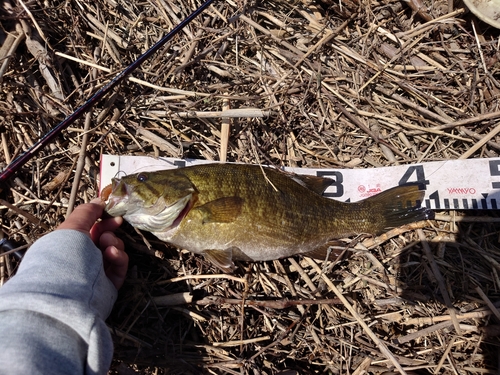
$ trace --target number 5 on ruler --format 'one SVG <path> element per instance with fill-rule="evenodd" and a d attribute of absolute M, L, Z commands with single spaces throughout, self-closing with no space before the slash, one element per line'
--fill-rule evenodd
<path fill-rule="evenodd" d="M 491 160 L 490 162 L 489 160 L 490 176 L 500 176 L 500 160 Z M 495 189 L 500 189 L 500 182 L 492 182 L 492 188 Z"/>

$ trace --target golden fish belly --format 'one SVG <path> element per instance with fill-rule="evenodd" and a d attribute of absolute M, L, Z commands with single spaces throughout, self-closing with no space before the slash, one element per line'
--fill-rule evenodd
<path fill-rule="evenodd" d="M 203 217 L 195 211 L 191 212 L 178 227 L 166 233 L 154 233 L 157 237 L 178 247 L 183 248 L 195 253 L 202 254 L 207 250 L 232 250 L 232 256 L 233 260 L 257 261 L 263 261 L 288 257 L 295 255 L 307 253 L 326 243 L 333 234 L 324 235 L 317 230 L 308 237 L 304 232 L 283 223 L 277 222 L 275 226 L 271 226 L 250 220 L 244 214 L 231 223 L 203 223 Z"/>

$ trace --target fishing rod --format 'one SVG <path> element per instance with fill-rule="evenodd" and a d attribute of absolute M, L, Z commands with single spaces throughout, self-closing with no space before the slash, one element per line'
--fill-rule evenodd
<path fill-rule="evenodd" d="M 105 96 L 109 92 L 136 69 L 146 60 L 177 34 L 195 18 L 207 8 L 214 0 L 206 0 L 202 5 L 193 12 L 166 35 L 109 82 L 99 90 L 83 104 L 56 126 L 47 133 L 26 151 L 21 154 L 4 169 L 0 174 L 0 189 L 10 177 L 33 157 L 37 153 L 53 140 L 59 133 L 77 120 L 88 110 Z"/>

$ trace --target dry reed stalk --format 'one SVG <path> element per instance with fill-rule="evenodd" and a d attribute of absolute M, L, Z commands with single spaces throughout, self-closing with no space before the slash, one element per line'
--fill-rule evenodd
<path fill-rule="evenodd" d="M 103 102 L 95 104 L 88 132 L 78 125 L 64 133 L 19 172 L 0 202 L 4 236 L 27 245 L 55 227 L 65 216 L 73 193 L 69 180 L 79 152 L 84 151 L 83 134 L 88 138 L 86 161 L 80 182 L 73 185 L 77 204 L 97 195 L 100 154 L 175 156 L 239 162 L 322 168 L 366 168 L 452 159 L 499 156 L 500 144 L 496 123 L 499 117 L 498 49 L 496 32 L 479 23 L 472 27 L 471 16 L 447 0 L 376 3 L 365 4 L 355 0 L 343 1 L 341 7 L 326 0 L 242 4 L 229 0 L 215 4 Z M 414 223 L 371 238 L 363 238 L 338 262 L 311 263 L 303 258 L 251 264 L 240 262 L 235 275 L 220 275 L 201 257 L 177 251 L 146 234 L 140 235 L 127 228 L 119 233 L 128 244 L 131 261 L 130 275 L 109 322 L 115 336 L 115 367 L 142 368 L 144 373 L 324 373 L 383 373 L 399 365 L 405 372 L 496 372 L 498 337 L 494 313 L 500 287 L 499 220 L 495 211 L 440 212 L 435 221 Z M 41 4 L 6 0 L 0 33 L 0 102 L 2 165 L 12 160 L 162 36 L 194 6 L 186 0 L 156 1 L 148 3 L 99 0 L 61 6 L 51 1 Z M 189 293 L 193 300 L 175 309 L 155 303 L 160 297 Z M 11 254 L 1 256 L 0 282 L 7 280 L 19 264 Z M 228 136 L 218 124 L 235 114 Z M 327 280 L 340 290 L 347 303 L 335 304 L 336 295 Z M 425 229 L 426 242 L 421 242 L 419 229 Z M 361 320 L 375 336 L 372 341 Z M 223 112 L 227 100 L 234 108 Z M 236 346 L 215 347 L 220 342 Z"/>
<path fill-rule="evenodd" d="M 81 146 L 76 168 L 73 180 L 73 183 L 68 204 L 67 212 L 67 216 L 72 212 L 76 201 L 80 183 L 81 176 L 85 165 L 85 159 L 86 155 L 89 136 L 88 132 L 90 129 L 91 122 L 91 118 L 90 114 L 87 114 L 85 120 L 84 130 L 83 128 L 84 133 L 82 137 Z"/>

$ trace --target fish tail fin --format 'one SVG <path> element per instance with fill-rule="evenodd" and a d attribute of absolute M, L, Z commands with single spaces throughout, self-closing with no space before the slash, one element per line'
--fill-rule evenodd
<path fill-rule="evenodd" d="M 375 234 L 378 234 L 387 230 L 417 221 L 425 220 L 434 218 L 434 212 L 426 207 L 422 207 L 423 200 L 425 193 L 423 189 L 423 185 L 418 183 L 409 183 L 407 184 L 395 187 L 359 202 L 361 206 L 369 212 L 372 219 L 367 232 Z"/>

